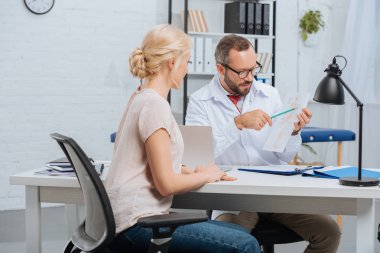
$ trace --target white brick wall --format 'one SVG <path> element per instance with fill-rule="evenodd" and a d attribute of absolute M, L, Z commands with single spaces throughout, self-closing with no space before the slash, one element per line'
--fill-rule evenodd
<path fill-rule="evenodd" d="M 121 113 L 131 92 L 137 87 L 138 80 L 132 79 L 128 69 L 128 59 L 130 51 L 140 43 L 145 32 L 158 23 L 165 23 L 167 19 L 167 1 L 159 0 L 148 0 L 128 1 L 122 0 L 104 1 L 84 0 L 80 1 L 66 0 L 56 2 L 52 10 L 43 16 L 35 15 L 28 11 L 22 1 L 0 1 L 0 167 L 0 210 L 24 208 L 24 188 L 20 186 L 9 186 L 9 175 L 39 167 L 47 161 L 63 155 L 59 147 L 48 135 L 53 132 L 59 132 L 73 137 L 91 157 L 98 159 L 111 159 L 112 149 L 109 139 L 110 133 L 116 130 Z"/>
<path fill-rule="evenodd" d="M 140 44 L 143 36 L 154 24 L 167 22 L 167 0 L 115 0 L 111 1 L 91 0 L 76 1 L 72 0 L 56 1 L 54 7 L 48 14 L 40 16 L 29 13 L 22 1 L 0 1 L 0 197 L 0 210 L 24 208 L 24 188 L 20 186 L 9 186 L 9 175 L 39 167 L 47 161 L 63 155 L 57 144 L 48 135 L 53 132 L 59 132 L 74 137 L 88 154 L 96 159 L 111 159 L 112 145 L 109 141 L 109 134 L 115 131 L 122 111 L 130 94 L 137 86 L 138 80 L 132 79 L 128 69 L 128 59 L 130 51 Z M 317 0 L 278 0 L 277 11 L 277 55 L 276 82 L 280 92 L 301 90 L 305 91 L 314 88 L 322 75 L 323 69 L 340 47 L 340 41 L 335 39 L 343 30 L 347 0 Z M 308 8 L 321 9 L 328 20 L 322 45 L 309 49 L 299 45 L 298 18 Z M 204 1 L 206 11 L 215 7 L 215 2 L 211 1 Z M 174 5 L 183 7 L 182 3 L 174 1 Z M 205 19 L 212 19 L 214 15 L 208 15 Z"/>

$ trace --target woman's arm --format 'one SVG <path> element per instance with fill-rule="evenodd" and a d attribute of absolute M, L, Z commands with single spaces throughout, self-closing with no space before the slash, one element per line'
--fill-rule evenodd
<path fill-rule="evenodd" d="M 186 192 L 198 188 L 208 182 L 214 182 L 221 179 L 225 174 L 225 172 L 221 171 L 217 166 L 213 165 L 206 166 L 203 170 L 195 173 L 183 174 L 179 174 L 175 173 L 172 167 L 170 140 L 169 134 L 163 129 L 159 129 L 152 134 L 145 142 L 145 146 L 147 153 L 148 161 L 151 171 L 154 183 L 161 195 L 166 196 Z M 188 173 L 190 171 L 186 169 Z"/>

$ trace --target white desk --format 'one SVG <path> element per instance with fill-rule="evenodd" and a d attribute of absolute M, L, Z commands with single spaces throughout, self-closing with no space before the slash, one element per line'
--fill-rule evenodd
<path fill-rule="evenodd" d="M 380 199 L 380 187 L 351 187 L 339 185 L 337 180 L 312 178 L 297 176 L 278 176 L 232 170 L 229 174 L 238 178 L 235 182 L 220 182 L 206 185 L 196 191 L 174 197 L 173 207 L 177 208 L 241 210 L 267 212 L 304 213 L 334 214 L 357 215 L 357 225 L 356 252 L 367 253 L 374 253 L 376 233 L 375 208 L 375 199 Z M 70 215 L 75 208 L 75 204 L 82 203 L 82 196 L 76 178 L 44 176 L 36 176 L 32 171 L 10 176 L 10 184 L 26 185 L 26 233 L 27 253 L 34 253 L 41 252 L 40 206 L 41 202 L 67 203 L 68 232 L 72 232 L 77 221 Z"/>

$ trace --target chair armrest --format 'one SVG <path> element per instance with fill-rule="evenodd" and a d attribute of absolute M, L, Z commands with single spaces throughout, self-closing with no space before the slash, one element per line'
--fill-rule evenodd
<path fill-rule="evenodd" d="M 140 218 L 138 221 L 137 225 L 139 225 L 143 227 L 164 227 L 173 226 L 177 227 L 181 225 L 195 223 L 205 221 L 209 218 L 205 214 L 191 213 L 168 213 L 170 214 L 161 215 L 157 215 L 148 217 Z"/>
<path fill-rule="evenodd" d="M 206 214 L 182 213 L 170 213 L 163 215 L 157 215 L 148 217 L 140 218 L 137 223 L 137 225 L 148 228 L 152 228 L 153 234 L 150 246 L 148 252 L 168 252 L 168 250 L 171 238 L 177 227 L 187 224 L 196 223 L 208 220 Z"/>

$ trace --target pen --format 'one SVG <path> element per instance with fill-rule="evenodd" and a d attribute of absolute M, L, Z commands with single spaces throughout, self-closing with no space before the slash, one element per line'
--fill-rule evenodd
<path fill-rule="evenodd" d="M 271 115 L 271 119 L 272 119 L 279 116 L 287 113 L 295 110 L 297 108 L 293 108 L 289 109 L 280 113 L 276 114 L 272 116 Z"/>

